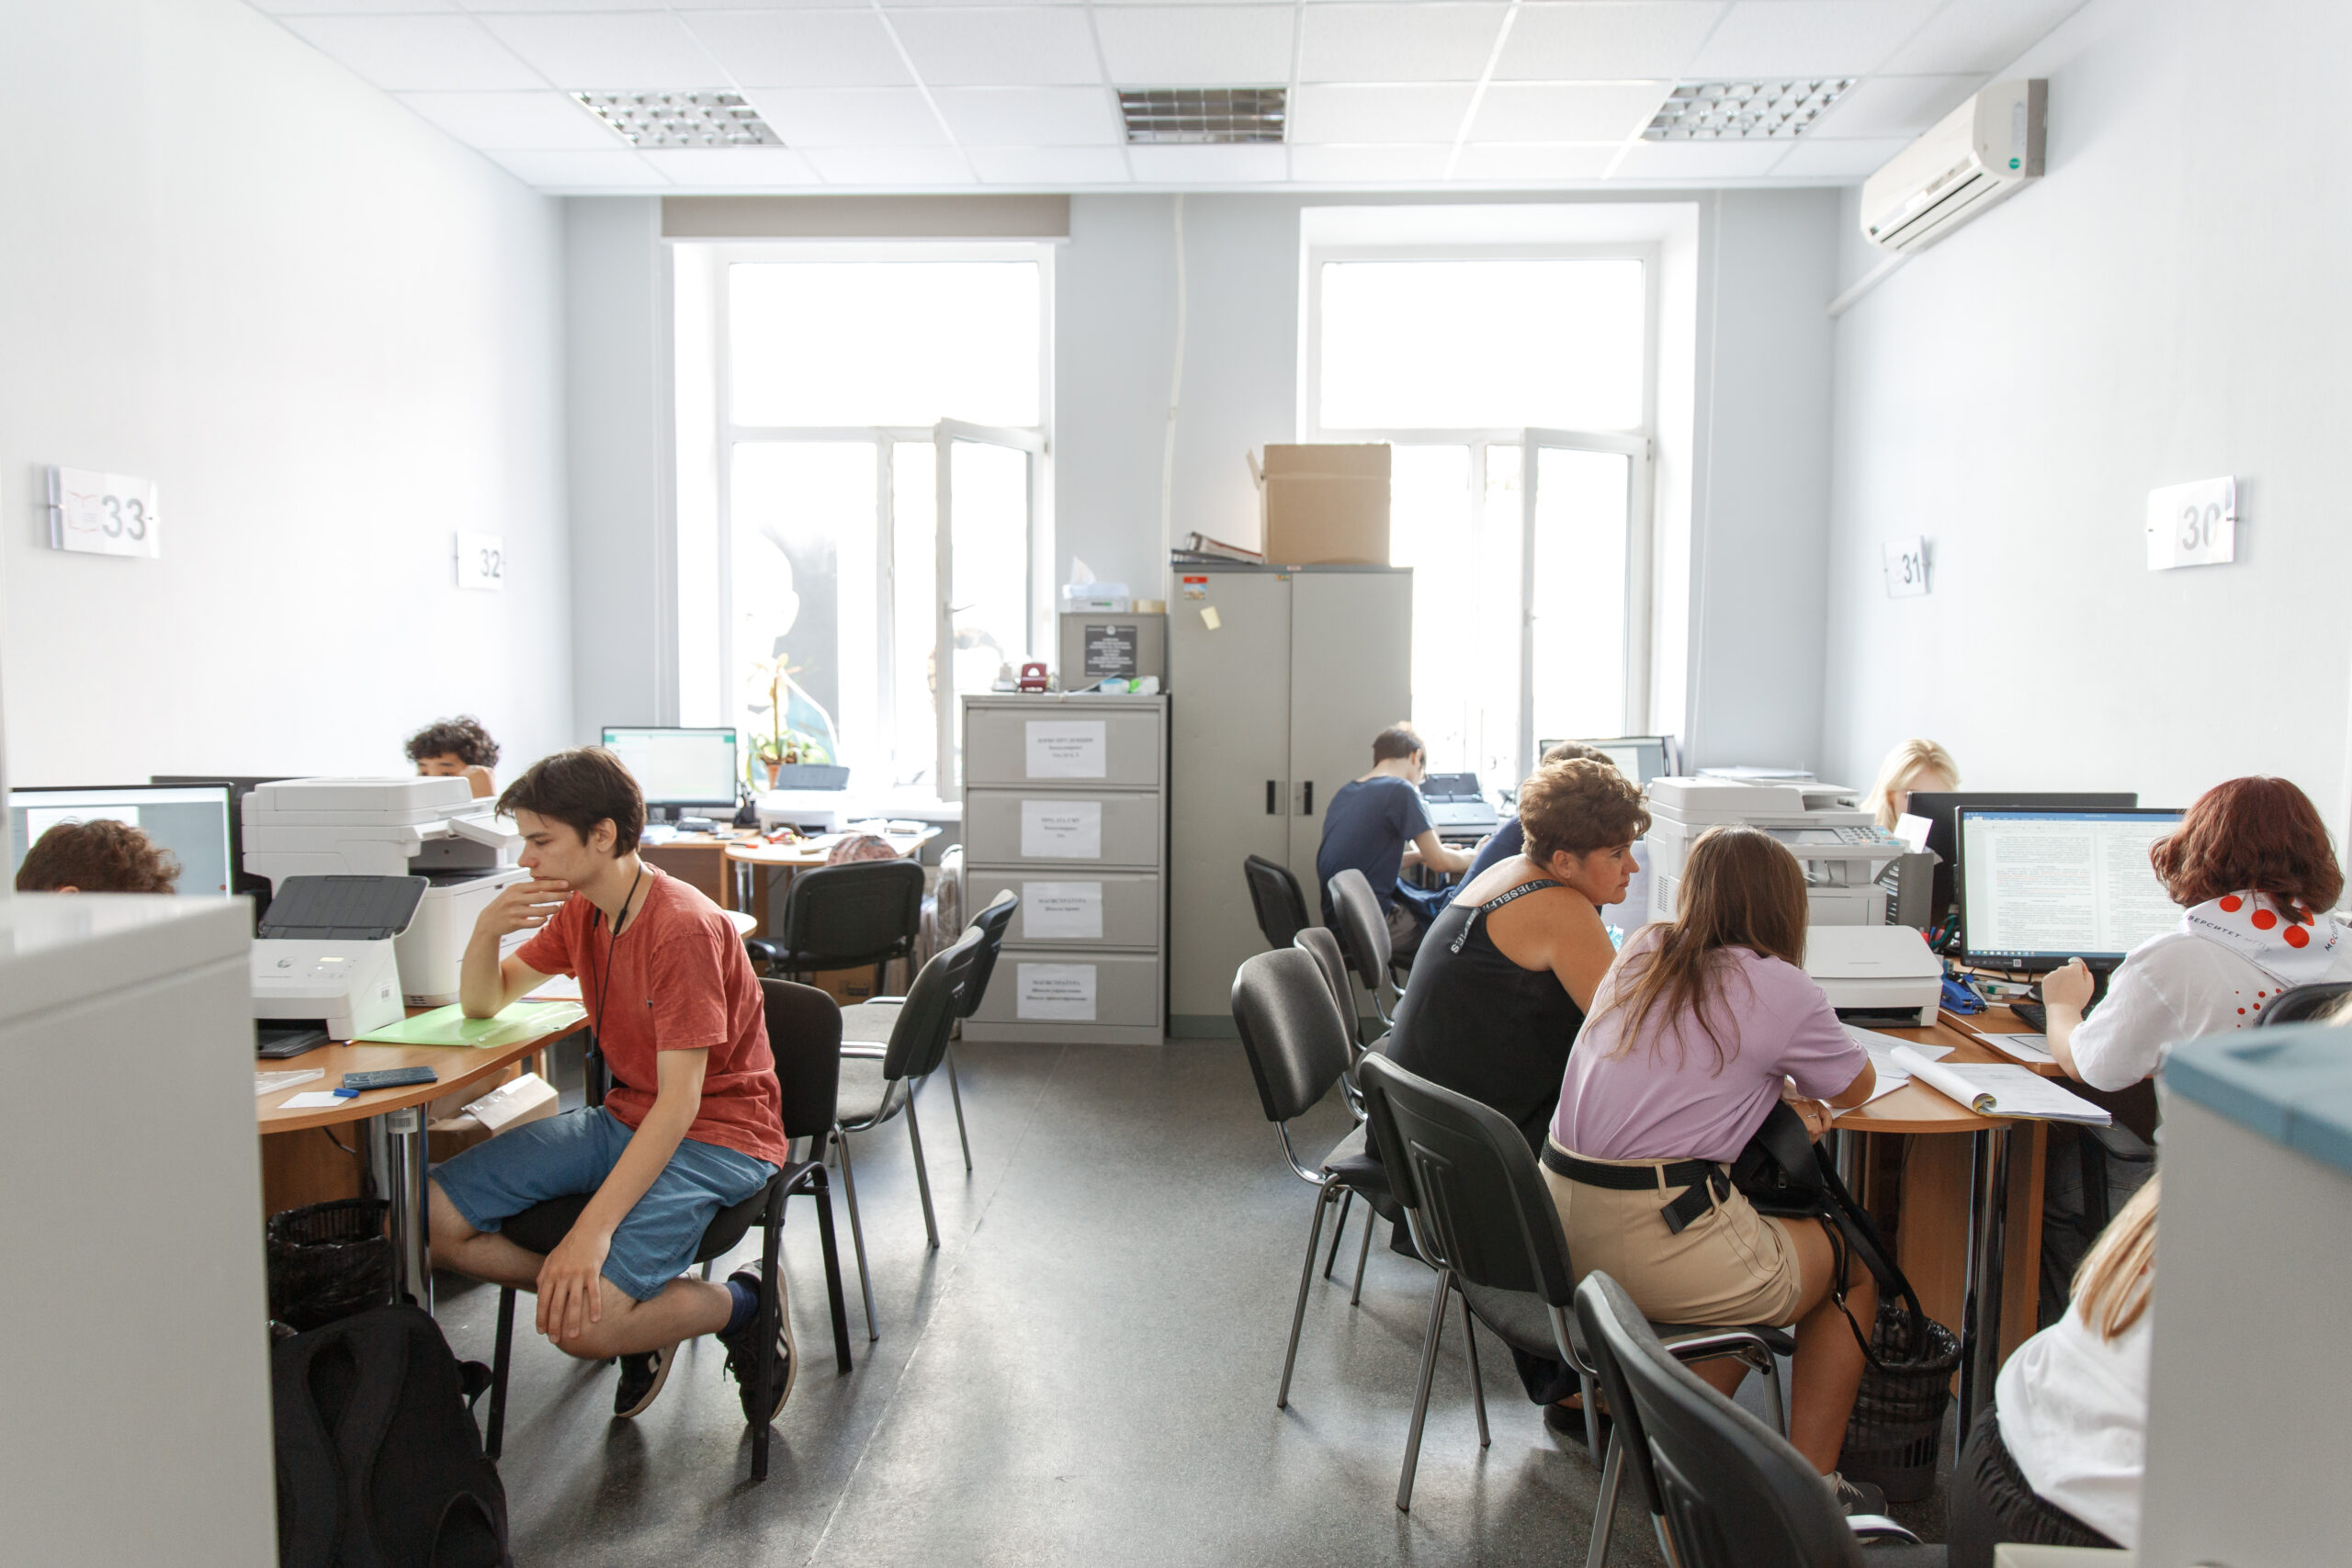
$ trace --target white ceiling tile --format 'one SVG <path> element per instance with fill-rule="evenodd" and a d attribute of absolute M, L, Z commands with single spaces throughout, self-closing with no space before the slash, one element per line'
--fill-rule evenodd
<path fill-rule="evenodd" d="M 1534 3 L 1523 6 L 1506 43 L 1496 73 L 1498 79 L 1577 81 L 1679 77 L 1726 7 L 1720 0 L 1582 0 L 1573 4 Z"/>
<path fill-rule="evenodd" d="M 626 150 L 616 132 L 565 94 L 549 89 L 532 93 L 508 92 L 414 93 L 399 95 L 401 102 L 454 137 L 478 148 L 499 150 Z"/>
<path fill-rule="evenodd" d="M 1388 83 L 1478 80 L 1489 61 L 1507 6 L 1490 4 L 1369 4 L 1319 3 L 1305 6 L 1299 79 L 1317 83 Z"/>
<path fill-rule="evenodd" d="M 1860 74 L 1876 71 L 1940 4 L 1942 0 L 1744 0 L 1734 6 L 1694 59 L 1689 71 L 1695 76 L 1782 75 L 1799 77 Z"/>
<path fill-rule="evenodd" d="M 460 6 L 478 14 L 567 12 L 571 13 L 659 10 L 664 8 L 660 0 L 457 0 Z"/>
<path fill-rule="evenodd" d="M 1414 144 L 1295 145 L 1291 148 L 1292 177 L 1306 182 L 1435 184 L 1442 179 L 1452 148 L 1447 143 Z"/>
<path fill-rule="evenodd" d="M 943 87 L 933 92 L 957 141 L 1004 147 L 1023 145 L 1037 146 L 1107 145 L 1121 141 L 1122 130 L 1108 91 L 1099 87 Z"/>
<path fill-rule="evenodd" d="M 1969 96 L 1982 82 L 1975 76 L 1877 76 L 1866 78 L 1847 92 L 1818 122 L 1816 130 L 1841 139 L 1917 135 L 1928 129 Z"/>
<path fill-rule="evenodd" d="M 1112 80 L 1125 85 L 1211 85 L 1282 84 L 1290 80 L 1295 9 L 1290 6 L 1114 6 L 1098 10 L 1093 17 Z"/>
<path fill-rule="evenodd" d="M 893 9 L 888 14 L 923 80 L 933 85 L 1091 85 L 1101 81 L 1099 63 L 1084 11 L 1076 7 L 1039 8 L 937 7 L 927 9 Z"/>
<path fill-rule="evenodd" d="M 1452 141 L 1456 137 L 1475 90 L 1468 85 L 1331 85 L 1300 87 L 1290 115 L 1290 135 L 1300 142 L 1347 142 L 1351 143 Z"/>
<path fill-rule="evenodd" d="M 818 184 L 818 177 L 802 153 L 784 149 L 762 148 L 646 150 L 639 155 L 678 186 L 726 190 L 743 190 Z"/>
<path fill-rule="evenodd" d="M 798 148 L 878 148 L 942 146 L 948 142 L 946 135 L 921 92 L 913 87 L 826 89 L 748 89 L 745 96 L 788 146 Z"/>
<path fill-rule="evenodd" d="M 376 85 L 387 89 L 526 89 L 548 85 L 473 18 L 458 16 L 356 16 L 291 17 L 285 23 L 291 30 Z"/>
<path fill-rule="evenodd" d="M 1459 180 L 1498 181 L 1544 181 L 1599 179 L 1617 155 L 1622 143 L 1590 144 L 1474 144 L 1465 145 L 1455 166 L 1454 177 Z"/>
<path fill-rule="evenodd" d="M 666 178 L 645 163 L 638 152 L 626 149 L 605 152 L 568 151 L 508 151 L 486 154 L 529 185 L 547 189 L 610 189 L 670 188 Z"/>
<path fill-rule="evenodd" d="M 274 16 L 286 17 L 311 15 L 422 13 L 458 11 L 461 7 L 458 0 L 250 0 L 256 9 Z"/>
<path fill-rule="evenodd" d="M 734 83 L 745 86 L 885 86 L 909 84 L 912 79 L 879 16 L 870 9 L 798 9 L 692 14 L 683 20 Z"/>
<path fill-rule="evenodd" d="M 2086 0 L 1954 0 L 1886 62 L 1885 70 L 1904 72 L 1988 73 L 2005 69 L 2083 6 Z"/>
<path fill-rule="evenodd" d="M 1637 134 L 1654 115 L 1672 85 L 1666 83 L 1580 83 L 1575 84 L 1490 83 L 1468 132 L 1475 141 L 1504 142 L 1618 141 Z"/>
<path fill-rule="evenodd" d="M 1286 149 L 1277 144 L 1214 146 L 1184 145 L 1137 145 L 1127 150 L 1138 183 L 1170 185 L 1206 186 L 1283 180 L 1287 173 Z"/>
<path fill-rule="evenodd" d="M 728 86 L 723 72 L 676 17 L 658 11 L 604 14 L 485 16 L 483 22 L 516 52 L 560 87 L 578 89 L 693 89 Z"/>
<path fill-rule="evenodd" d="M 1774 177 L 1799 176 L 1859 180 L 1873 173 L 1910 144 L 1910 138 L 1845 140 L 1823 139 L 1809 131 L 1792 145 L 1783 159 L 1770 170 Z"/>
<path fill-rule="evenodd" d="M 955 149 L 944 148 L 838 148 L 812 150 L 807 157 L 830 184 L 856 186 L 935 186 L 975 184 L 970 169 Z"/>
<path fill-rule="evenodd" d="M 1612 177 L 1619 179 L 1713 179 L 1757 177 L 1765 175 L 1791 150 L 1788 143 L 1763 140 L 1759 141 L 1677 142 L 1673 143 L 1641 141 L 1630 148 Z"/>
<path fill-rule="evenodd" d="M 968 147 L 965 152 L 985 183 L 1053 186 L 1126 184 L 1128 179 L 1126 163 L 1116 147 L 1023 148 Z"/>

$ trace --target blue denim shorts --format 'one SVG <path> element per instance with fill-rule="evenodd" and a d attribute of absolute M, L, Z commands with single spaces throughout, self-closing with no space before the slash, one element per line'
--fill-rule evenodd
<path fill-rule="evenodd" d="M 526 1124 L 479 1145 L 432 1168 L 430 1175 L 462 1217 L 479 1232 L 496 1233 L 505 1218 L 550 1199 L 596 1191 L 616 1163 L 633 1134 L 606 1110 L 581 1109 Z M 705 1229 L 720 1210 L 749 1199 L 775 1177 L 776 1167 L 731 1149 L 690 1139 L 682 1141 L 664 1169 L 616 1228 L 601 1273 L 633 1301 L 649 1301 L 690 1267 Z"/>

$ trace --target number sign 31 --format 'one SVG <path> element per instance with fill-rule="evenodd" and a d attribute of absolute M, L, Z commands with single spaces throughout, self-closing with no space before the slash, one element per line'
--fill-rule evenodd
<path fill-rule="evenodd" d="M 462 589 L 498 591 L 504 587 L 503 536 L 482 533 L 458 531 L 457 536 L 457 586 Z"/>
<path fill-rule="evenodd" d="M 2151 571 L 2196 565 L 2229 563 L 2234 559 L 2235 496 L 2233 477 L 2163 487 L 2149 491 L 2146 516 L 2147 567 Z"/>
<path fill-rule="evenodd" d="M 48 471 L 51 545 L 59 550 L 151 558 L 159 556 L 157 488 L 153 481 L 119 475 L 51 466 Z"/>
<path fill-rule="evenodd" d="M 1883 547 L 1883 561 L 1887 596 L 1892 597 L 1922 596 L 1928 592 L 1925 542 L 1923 536 L 1885 542 Z"/>

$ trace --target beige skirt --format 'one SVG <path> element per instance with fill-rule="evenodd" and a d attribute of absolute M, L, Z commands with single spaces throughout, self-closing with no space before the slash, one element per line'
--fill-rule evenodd
<path fill-rule="evenodd" d="M 1796 1250 L 1781 1220 L 1759 1215 L 1738 1190 L 1711 1201 L 1711 1211 L 1675 1235 L 1660 1212 L 1683 1191 L 1674 1187 L 1622 1190 L 1577 1183 L 1544 1166 L 1543 1173 L 1561 1218 L 1575 1275 L 1603 1271 L 1623 1285 L 1647 1318 L 1659 1323 L 1701 1325 L 1784 1325 L 1792 1321 L 1803 1292 Z M 1660 1168 L 1673 1160 L 1593 1161 L 1594 1164 Z"/>

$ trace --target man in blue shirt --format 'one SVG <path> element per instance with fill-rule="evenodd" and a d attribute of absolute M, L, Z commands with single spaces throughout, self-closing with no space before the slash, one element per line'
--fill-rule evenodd
<path fill-rule="evenodd" d="M 1328 803 L 1317 863 L 1326 923 L 1337 924 L 1328 885 L 1340 870 L 1353 868 L 1363 874 L 1385 912 L 1393 956 L 1407 959 L 1417 948 L 1430 915 L 1424 907 L 1426 896 L 1399 884 L 1404 866 L 1418 863 L 1441 872 L 1462 872 L 1470 864 L 1470 853 L 1441 844 L 1419 790 L 1425 775 L 1426 748 L 1419 737 L 1402 723 L 1383 732 L 1374 739 L 1373 770 L 1338 790 Z"/>

